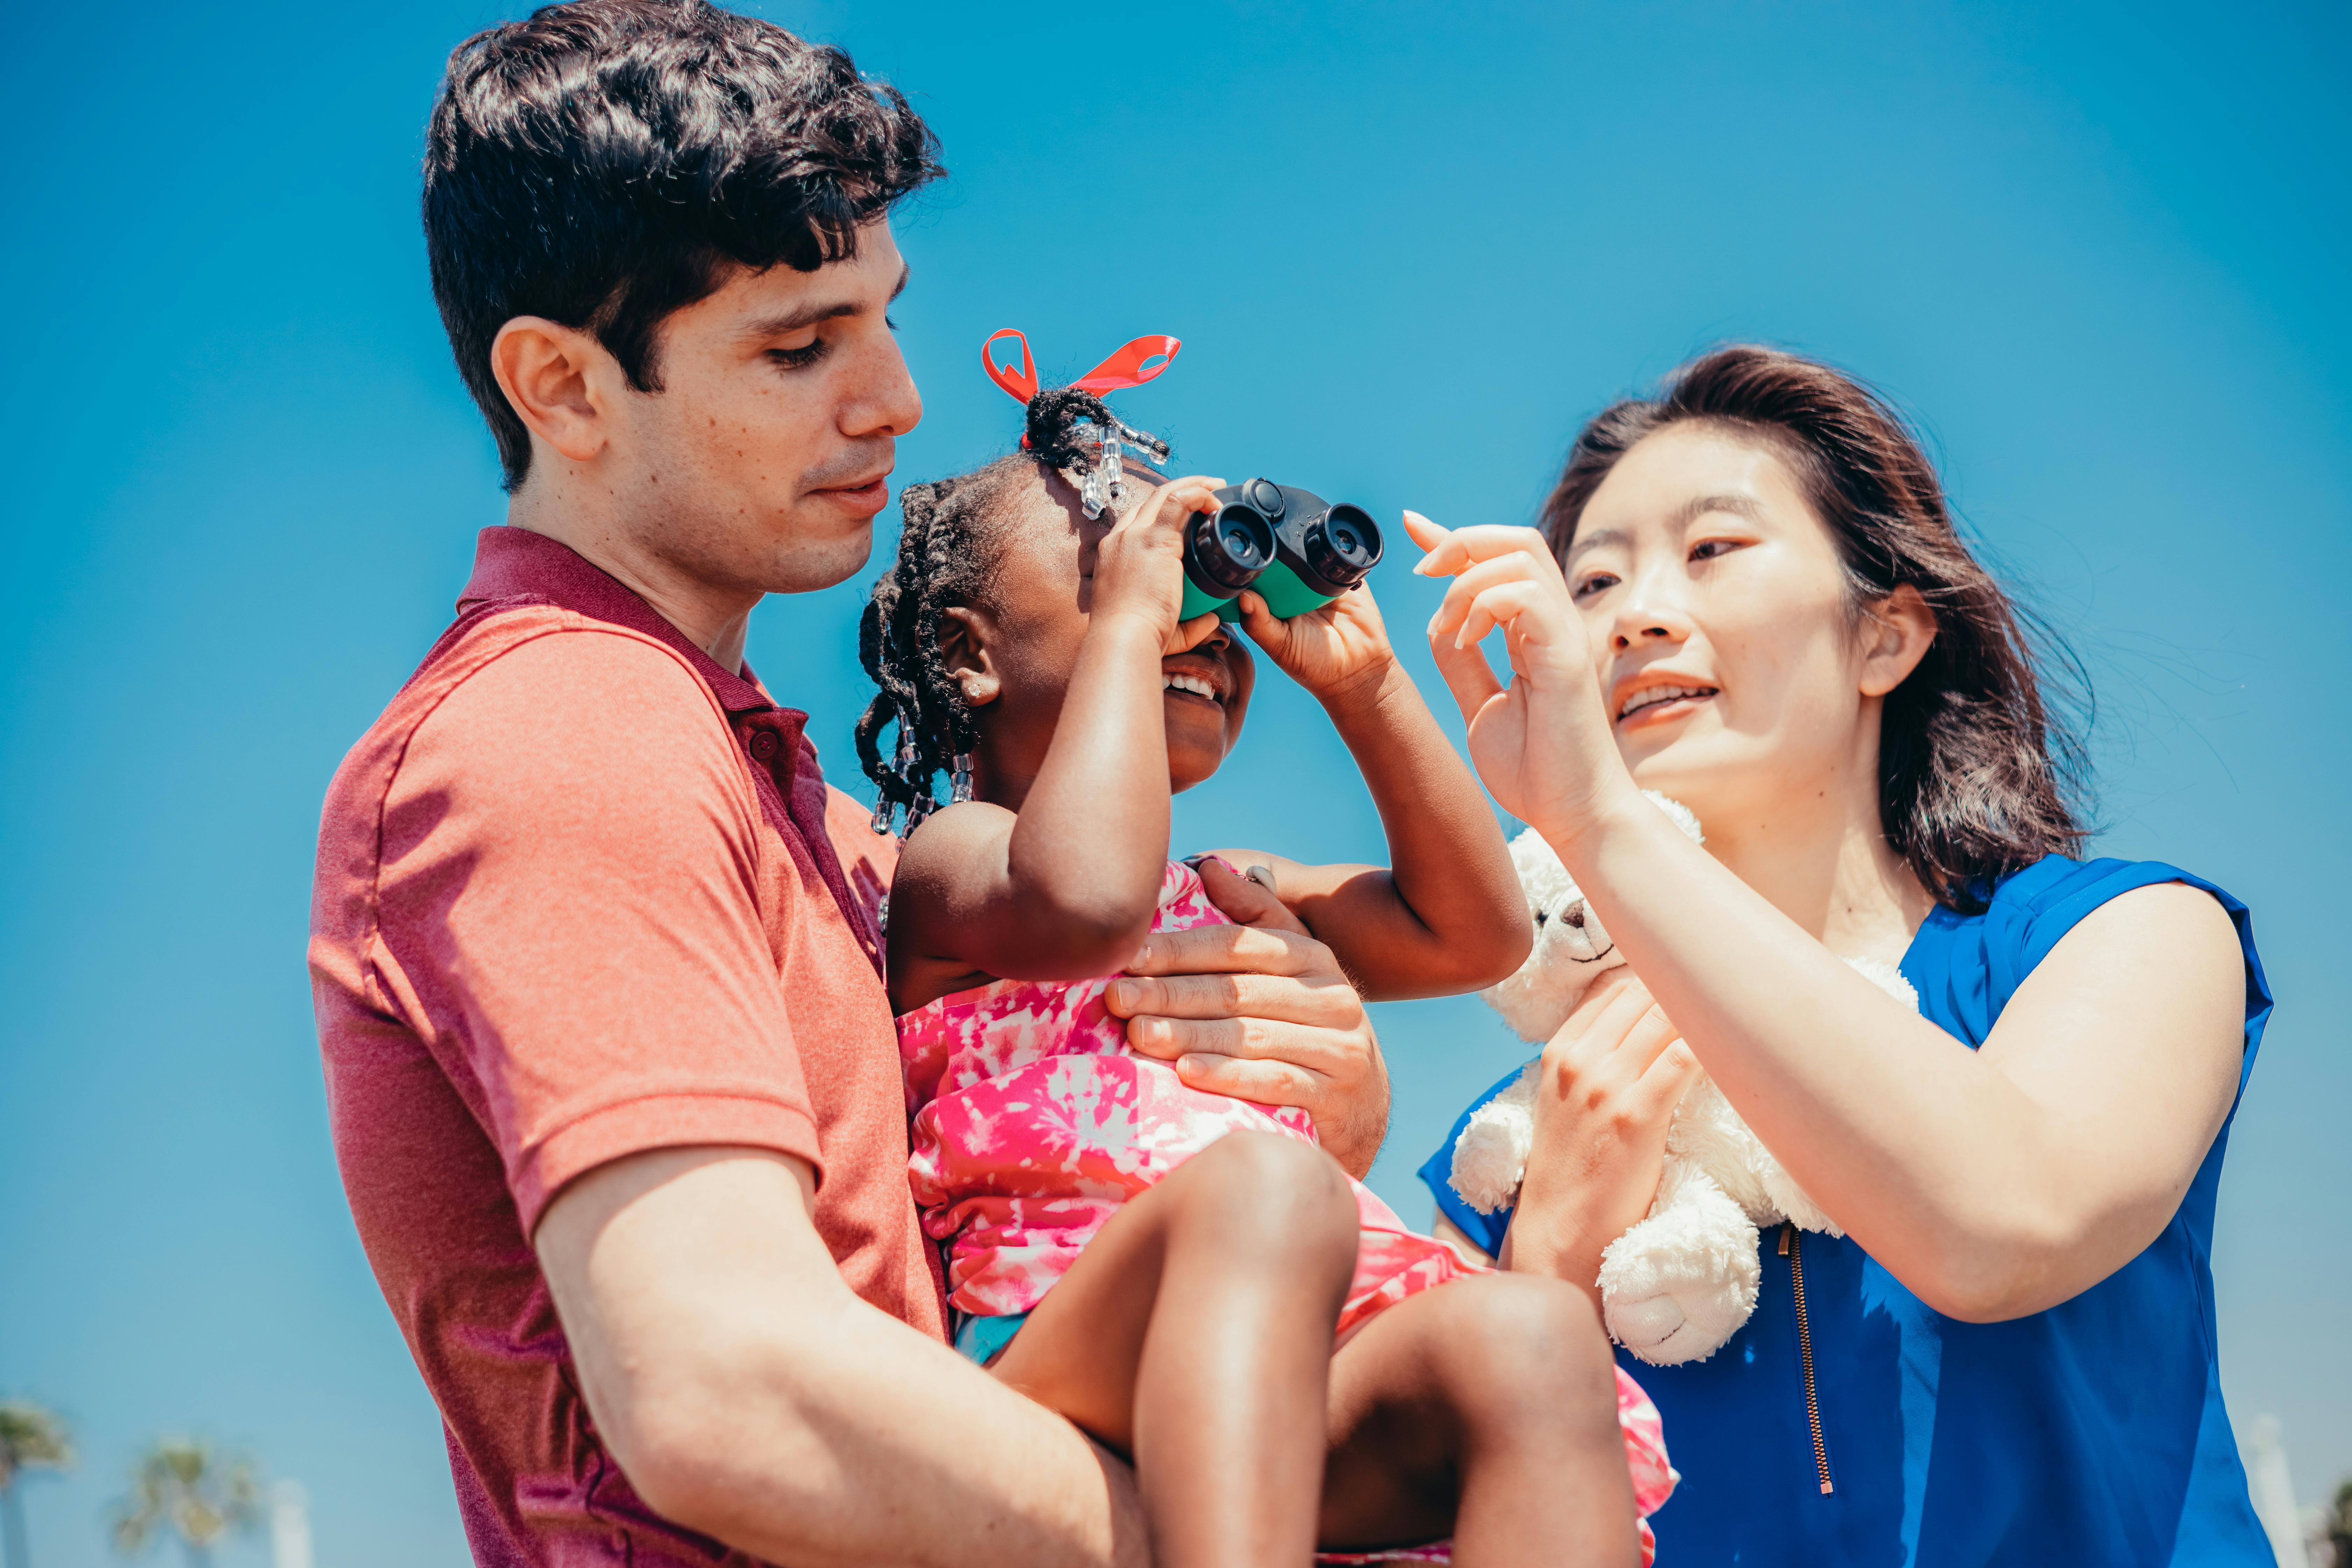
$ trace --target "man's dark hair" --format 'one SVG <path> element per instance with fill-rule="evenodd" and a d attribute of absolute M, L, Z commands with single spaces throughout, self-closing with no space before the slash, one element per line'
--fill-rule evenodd
<path fill-rule="evenodd" d="M 508 490 L 521 484 L 530 463 L 529 436 L 491 374 L 489 346 L 506 321 L 527 314 L 592 331 L 642 393 L 661 390 L 658 331 L 667 315 L 716 291 L 736 265 L 758 270 L 782 263 L 805 273 L 854 254 L 857 228 L 940 173 L 936 138 L 894 88 L 861 79 L 846 54 L 698 0 L 572 0 L 474 36 L 454 50 L 429 122 L 423 205 L 433 289 L 463 378 L 496 434 Z"/>
<path fill-rule="evenodd" d="M 1936 616 L 1936 638 L 1919 664 L 1884 702 L 1880 750 L 1881 820 L 1888 841 L 1938 902 L 1965 912 L 1982 909 L 1993 883 L 2050 854 L 2075 854 L 2087 834 L 2076 805 L 2087 792 L 2088 767 L 2076 721 L 2089 710 L 2087 679 L 2061 642 L 2015 603 L 1961 539 L 1934 466 L 1901 416 L 1867 385 L 1829 365 L 1767 347 L 1736 344 L 1714 350 L 1671 373 L 1658 397 L 1620 401 L 1597 415 L 1579 435 L 1543 513 L 1543 529 L 1564 563 L 1588 504 L 1618 461 L 1645 437 L 1679 424 L 1715 427 L 1768 445 L 1784 458 L 1830 531 L 1843 567 L 1848 609 L 1854 616 L 1906 583 L 1915 586 Z"/>

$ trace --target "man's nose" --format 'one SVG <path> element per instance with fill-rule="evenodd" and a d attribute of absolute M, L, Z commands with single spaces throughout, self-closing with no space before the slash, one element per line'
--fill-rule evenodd
<path fill-rule="evenodd" d="M 874 352 L 867 355 L 861 384 L 844 409 L 842 433 L 854 438 L 905 436 L 919 424 L 923 413 L 922 402 L 894 335 L 885 333 L 877 340 Z"/>

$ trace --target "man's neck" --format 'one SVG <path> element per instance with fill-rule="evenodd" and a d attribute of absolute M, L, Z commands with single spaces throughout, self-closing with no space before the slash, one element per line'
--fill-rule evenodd
<path fill-rule="evenodd" d="M 727 672 L 741 672 L 750 615 L 761 595 L 698 581 L 671 560 L 646 547 L 613 517 L 608 497 L 588 501 L 593 490 L 572 476 L 535 475 L 509 500 L 508 524 L 547 536 L 568 547 L 635 593 Z"/>

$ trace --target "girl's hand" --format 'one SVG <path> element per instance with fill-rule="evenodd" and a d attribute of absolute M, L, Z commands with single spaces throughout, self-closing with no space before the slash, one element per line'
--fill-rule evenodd
<path fill-rule="evenodd" d="M 1523 1187 L 1500 1259 L 1506 1268 L 1561 1277 L 1599 1300 L 1597 1280 L 1604 1247 L 1648 1215 L 1660 1181 L 1666 1135 L 1677 1105 L 1700 1071 L 1695 1058 L 1639 981 L 1626 972 L 1597 987 L 1546 1047 L 1541 1057 L 1531 1145 Z"/>
<path fill-rule="evenodd" d="M 1258 593 L 1245 589 L 1236 599 L 1244 629 L 1265 650 L 1276 665 L 1327 705 L 1353 690 L 1374 689 L 1397 661 L 1368 584 L 1359 585 L 1317 610 L 1285 620 L 1274 616 Z"/>
<path fill-rule="evenodd" d="M 1547 541 L 1533 529 L 1481 526 L 1449 531 L 1414 512 L 1404 512 L 1406 531 L 1426 552 L 1415 574 L 1454 578 L 1428 629 L 1434 658 L 1465 718 L 1470 755 L 1487 790 L 1507 812 L 1535 827 L 1556 847 L 1571 842 L 1609 802 L 1634 789 L 1616 749 L 1592 660 L 1589 634 Z M 1504 631 L 1513 679 L 1507 689 L 1496 680 L 1478 643 L 1497 627 Z"/>
<path fill-rule="evenodd" d="M 1196 475 L 1160 484 L 1117 520 L 1099 543 L 1094 572 L 1090 616 L 1098 622 L 1127 615 L 1139 616 L 1160 631 L 1164 654 L 1181 651 L 1203 640 L 1215 623 L 1213 613 L 1180 625 L 1178 618 L 1183 595 L 1182 547 L 1185 524 L 1193 511 L 1216 508 L 1213 492 L 1223 481 Z"/>

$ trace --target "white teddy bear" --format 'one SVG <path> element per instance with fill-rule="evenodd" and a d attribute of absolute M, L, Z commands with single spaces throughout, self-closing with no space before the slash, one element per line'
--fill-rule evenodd
<path fill-rule="evenodd" d="M 1608 1331 L 1639 1359 L 1660 1366 L 1706 1359 L 1745 1323 L 1755 1307 L 1759 1277 L 1759 1227 L 1788 1221 L 1803 1230 L 1843 1235 L 1741 1121 L 1711 1079 L 1702 1075 L 1683 1098 L 1670 1128 L 1659 1190 L 1648 1216 L 1606 1247 L 1599 1280 Z M 1530 1043 L 1549 1040 L 1602 974 L 1623 963 L 1596 914 L 1548 844 L 1530 828 L 1514 841 L 1513 858 L 1537 924 L 1535 946 L 1519 971 L 1483 994 L 1515 1031 Z M 1474 1112 L 1454 1151 L 1450 1183 L 1474 1210 L 1488 1214 L 1515 1203 L 1531 1145 L 1539 1063 L 1530 1063 L 1516 1084 Z M 1874 960 L 1848 959 L 1857 971 L 1916 1010 L 1917 994 L 1897 971 Z M 1697 820 L 1685 806 L 1654 791 L 1646 794 L 1696 842 L 1705 842 Z"/>

